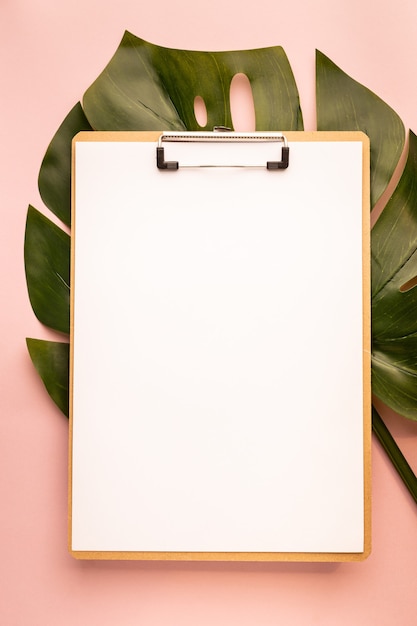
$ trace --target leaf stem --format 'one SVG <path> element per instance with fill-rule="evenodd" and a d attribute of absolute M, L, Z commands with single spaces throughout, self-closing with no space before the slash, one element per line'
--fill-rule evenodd
<path fill-rule="evenodd" d="M 372 411 L 372 427 L 374 432 L 394 466 L 405 485 L 416 503 L 417 503 L 417 478 L 395 441 L 376 409 L 373 406 Z"/>

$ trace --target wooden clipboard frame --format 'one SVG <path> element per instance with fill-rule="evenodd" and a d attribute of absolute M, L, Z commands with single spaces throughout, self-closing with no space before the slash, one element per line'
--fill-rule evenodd
<path fill-rule="evenodd" d="M 69 511 L 69 533 L 68 542 L 70 554 L 77 559 L 96 560 L 186 561 L 301 562 L 344 562 L 365 560 L 371 551 L 371 348 L 370 277 L 370 185 L 369 181 L 370 165 L 369 138 L 362 132 L 291 132 L 284 133 L 290 143 L 301 141 L 315 142 L 320 141 L 333 142 L 358 141 L 362 143 L 363 182 L 362 210 L 363 309 L 363 413 L 364 521 L 364 548 L 362 552 L 348 553 L 294 552 L 177 552 L 129 551 L 80 551 L 72 549 L 72 494 L 73 454 L 73 331 L 74 327 L 73 320 L 74 291 L 71 289 L 70 398 L 69 443 L 69 482 L 68 489 Z M 139 132 L 104 132 L 94 131 L 79 133 L 73 140 L 72 167 L 75 172 L 75 143 L 85 141 L 136 142 L 140 141 L 157 142 L 161 134 L 159 131 Z M 75 176 L 72 180 L 72 235 L 75 233 Z M 71 285 L 74 278 L 74 236 L 72 236 L 71 259 Z"/>

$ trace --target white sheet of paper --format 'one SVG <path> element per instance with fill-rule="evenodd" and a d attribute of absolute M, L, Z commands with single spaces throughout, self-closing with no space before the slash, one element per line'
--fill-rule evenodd
<path fill-rule="evenodd" d="M 155 166 L 155 143 L 94 141 L 76 143 L 73 405 L 72 550 L 84 551 L 279 552 L 362 552 L 364 537 L 362 314 L 362 144 L 358 142 L 295 142 L 290 149 L 290 167 L 284 171 L 229 169 L 198 169 L 161 172 Z M 224 144 L 175 144 L 166 147 L 166 159 L 201 162 L 223 157 Z M 227 161 L 276 159 L 277 146 L 245 145 L 227 145 Z"/>

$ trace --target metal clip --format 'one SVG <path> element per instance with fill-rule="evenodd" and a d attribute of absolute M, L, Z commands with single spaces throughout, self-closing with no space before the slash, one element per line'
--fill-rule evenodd
<path fill-rule="evenodd" d="M 183 132 L 166 132 L 161 134 L 158 141 L 158 145 L 156 149 L 157 165 L 158 169 L 163 170 L 178 170 L 180 166 L 178 161 L 165 161 L 164 148 L 162 145 L 163 141 L 172 142 L 279 142 L 283 144 L 281 151 L 281 160 L 277 161 L 267 161 L 265 165 L 218 165 L 212 164 L 190 165 L 181 165 L 181 167 L 191 167 L 195 168 L 214 167 L 265 167 L 269 170 L 277 170 L 286 169 L 289 164 L 289 149 L 286 138 L 282 133 L 275 132 L 255 133 L 240 133 L 232 132 L 229 128 L 222 126 L 216 126 L 211 133 L 197 131 Z"/>

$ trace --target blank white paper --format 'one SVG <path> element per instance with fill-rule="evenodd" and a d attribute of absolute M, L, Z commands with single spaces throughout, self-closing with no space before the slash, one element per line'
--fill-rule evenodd
<path fill-rule="evenodd" d="M 289 169 L 272 173 L 264 169 L 181 169 L 177 172 L 160 172 L 155 165 L 155 144 L 147 142 L 76 142 L 73 301 L 73 371 L 72 549 L 76 551 L 289 552 L 362 552 L 364 543 L 362 227 L 362 142 L 298 142 L 291 144 Z M 216 144 L 168 145 L 166 158 L 196 163 L 219 158 L 265 162 L 271 148 L 263 144 L 232 145 Z"/>

